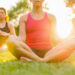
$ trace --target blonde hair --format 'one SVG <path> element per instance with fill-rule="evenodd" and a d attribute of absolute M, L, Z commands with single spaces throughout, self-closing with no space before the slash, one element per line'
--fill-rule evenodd
<path fill-rule="evenodd" d="M 6 22 L 9 22 L 9 17 L 7 12 L 6 17 Z"/>
<path fill-rule="evenodd" d="M 9 20 L 8 12 L 7 12 L 5 8 L 1 7 L 0 8 L 0 9 L 4 11 L 6 15 L 6 22 L 10 21 Z"/>

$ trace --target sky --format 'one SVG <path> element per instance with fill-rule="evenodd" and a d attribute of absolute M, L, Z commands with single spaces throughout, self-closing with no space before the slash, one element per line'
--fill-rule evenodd
<path fill-rule="evenodd" d="M 8 10 L 13 6 L 16 6 L 16 2 L 20 1 L 18 0 L 0 0 L 0 7 L 3 7 Z"/>

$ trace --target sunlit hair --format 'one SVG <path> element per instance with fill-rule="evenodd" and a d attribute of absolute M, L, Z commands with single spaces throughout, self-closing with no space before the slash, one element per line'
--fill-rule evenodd
<path fill-rule="evenodd" d="M 3 10 L 6 15 L 6 22 L 10 21 L 9 20 L 9 17 L 7 12 L 5 8 L 1 7 L 0 6 L 0 10 Z"/>

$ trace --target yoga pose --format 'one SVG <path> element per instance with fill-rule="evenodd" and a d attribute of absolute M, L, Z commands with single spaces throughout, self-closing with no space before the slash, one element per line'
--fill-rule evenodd
<path fill-rule="evenodd" d="M 7 41 L 8 48 L 11 53 L 16 57 L 22 61 L 25 60 L 29 61 L 33 60 L 45 62 L 57 62 L 62 61 L 71 55 L 75 48 L 75 41 L 74 37 L 70 38 L 65 41 L 64 41 L 61 43 L 60 43 L 55 47 L 52 46 L 52 42 L 50 41 L 53 41 L 55 43 L 59 42 L 59 39 L 55 38 L 57 37 L 56 32 L 56 19 L 54 15 L 50 14 L 47 14 L 49 13 L 43 11 L 43 9 L 42 5 L 44 1 L 45 0 L 30 0 L 33 6 L 32 9 L 32 11 L 26 15 L 21 16 L 20 21 L 19 35 L 18 37 L 10 36 Z M 25 43 L 25 42 L 27 38 L 27 43 Z"/>
<path fill-rule="evenodd" d="M 15 31 L 12 25 L 7 22 L 6 19 L 7 21 L 6 14 L 6 10 L 4 8 L 0 8 L 0 51 L 3 51 L 1 47 L 3 46 L 1 45 L 3 45 L 10 34 L 13 35 L 15 35 Z"/>

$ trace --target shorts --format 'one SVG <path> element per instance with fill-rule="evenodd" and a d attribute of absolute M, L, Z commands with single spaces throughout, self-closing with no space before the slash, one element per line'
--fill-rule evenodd
<path fill-rule="evenodd" d="M 42 59 L 45 55 L 50 49 L 48 50 L 42 50 L 32 49 L 33 52 L 40 57 L 42 57 Z"/>

